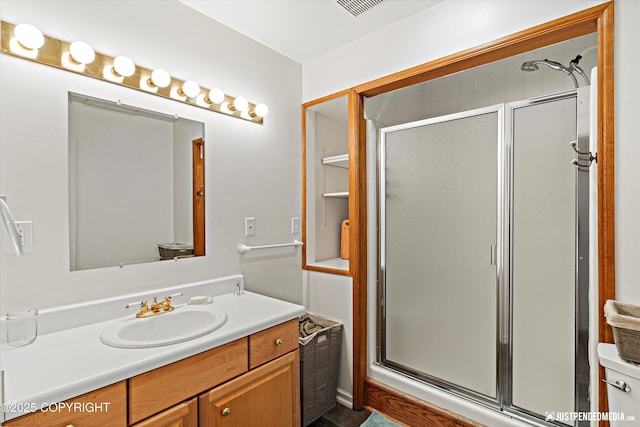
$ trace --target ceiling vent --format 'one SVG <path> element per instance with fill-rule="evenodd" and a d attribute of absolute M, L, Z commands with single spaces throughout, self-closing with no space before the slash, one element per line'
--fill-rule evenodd
<path fill-rule="evenodd" d="M 343 8 L 352 15 L 356 17 L 362 13 L 367 11 L 379 4 L 385 0 L 336 0 L 336 3 Z"/>

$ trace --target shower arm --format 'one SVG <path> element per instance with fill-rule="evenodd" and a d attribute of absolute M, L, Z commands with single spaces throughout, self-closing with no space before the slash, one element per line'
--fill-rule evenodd
<path fill-rule="evenodd" d="M 572 79 L 576 89 L 579 87 L 579 84 L 575 76 L 572 72 L 569 72 L 562 70 Z"/>
<path fill-rule="evenodd" d="M 590 81 L 588 77 L 582 68 L 577 65 L 574 65 L 573 68 L 584 80 L 587 86 L 591 85 L 590 84 Z"/>
<path fill-rule="evenodd" d="M 575 71 L 580 75 L 581 75 L 585 82 L 587 86 L 591 85 L 589 79 L 583 69 L 578 65 L 581 59 L 582 59 L 582 55 L 577 55 L 574 59 L 570 61 L 570 68 L 571 72 Z"/>

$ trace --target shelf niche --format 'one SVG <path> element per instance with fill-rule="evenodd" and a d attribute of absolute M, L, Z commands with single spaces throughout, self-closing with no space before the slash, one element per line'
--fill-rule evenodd
<path fill-rule="evenodd" d="M 303 114 L 304 126 L 303 141 L 305 185 L 305 234 L 303 238 L 305 242 L 305 256 L 302 264 L 305 269 L 316 270 L 340 274 L 349 274 L 349 259 L 341 259 L 341 244 L 342 222 L 349 218 L 349 198 L 348 113 L 348 94 L 341 95 L 329 97 L 303 105 Z"/>

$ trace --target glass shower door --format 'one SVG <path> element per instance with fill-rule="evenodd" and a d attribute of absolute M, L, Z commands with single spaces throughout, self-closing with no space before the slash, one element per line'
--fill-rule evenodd
<path fill-rule="evenodd" d="M 380 306 L 382 342 L 378 353 L 382 364 L 455 390 L 460 389 L 492 403 L 497 397 L 497 270 L 499 261 L 499 184 L 502 108 L 492 107 L 386 128 L 381 131 L 380 146 L 380 260 L 383 297 Z"/>
<path fill-rule="evenodd" d="M 576 370 L 576 248 L 577 240 L 576 203 L 577 183 L 576 168 L 569 163 L 576 156 L 568 142 L 576 140 L 576 95 L 567 98 L 538 103 L 522 103 L 511 106 L 512 130 L 512 193 L 511 246 L 512 338 L 512 405 L 525 411 L 552 417 L 556 412 L 570 412 L 575 410 L 574 381 Z"/>

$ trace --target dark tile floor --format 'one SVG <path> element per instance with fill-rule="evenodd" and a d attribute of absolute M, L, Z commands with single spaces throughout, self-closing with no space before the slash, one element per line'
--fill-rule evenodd
<path fill-rule="evenodd" d="M 339 404 L 338 404 L 326 413 L 316 421 L 309 425 L 309 427 L 358 427 L 369 417 L 370 413 L 366 410 L 356 411 Z"/>

